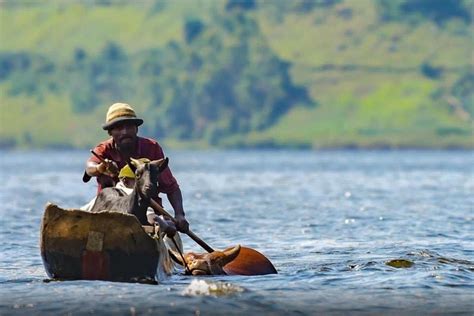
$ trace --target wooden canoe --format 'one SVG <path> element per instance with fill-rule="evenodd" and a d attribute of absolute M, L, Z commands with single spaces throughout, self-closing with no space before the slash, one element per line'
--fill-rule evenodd
<path fill-rule="evenodd" d="M 47 273 L 50 278 L 60 280 L 102 280 L 128 282 L 156 283 L 155 277 L 160 254 L 155 240 L 149 236 L 134 215 L 115 212 L 107 212 L 91 213 L 79 210 L 65 210 L 53 204 L 47 204 L 42 221 L 40 241 L 41 256 Z"/>

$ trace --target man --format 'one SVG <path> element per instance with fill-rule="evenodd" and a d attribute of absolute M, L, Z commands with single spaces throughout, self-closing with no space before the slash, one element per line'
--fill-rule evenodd
<path fill-rule="evenodd" d="M 165 157 L 162 148 L 155 140 L 138 136 L 138 127 L 143 124 L 143 120 L 137 117 L 134 110 L 130 105 L 123 103 L 115 103 L 109 107 L 106 116 L 106 121 L 102 128 L 107 131 L 111 138 L 100 143 L 94 148 L 94 152 L 104 160 L 102 161 L 94 155 L 89 158 L 86 164 L 86 169 L 83 179 L 86 183 L 91 177 L 97 177 L 98 187 L 98 191 L 105 187 L 114 186 L 118 181 L 118 171 L 125 166 L 130 158 L 147 158 L 151 160 L 157 160 Z M 158 192 L 165 193 L 175 212 L 176 228 L 181 232 L 186 233 L 189 229 L 189 224 L 186 219 L 183 207 L 181 190 L 169 167 L 159 174 L 158 183 Z M 157 198 L 157 202 L 162 205 L 161 198 Z"/>

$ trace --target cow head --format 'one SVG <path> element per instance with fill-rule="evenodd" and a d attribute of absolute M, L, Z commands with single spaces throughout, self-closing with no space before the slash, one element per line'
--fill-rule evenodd
<path fill-rule="evenodd" d="M 215 275 L 226 274 L 223 267 L 237 257 L 241 248 L 239 244 L 233 248 L 223 251 L 214 251 L 211 253 L 197 254 L 192 252 L 184 254 L 184 258 L 187 266 L 189 269 L 188 273 L 194 275 Z M 179 264 L 184 266 L 181 255 L 175 251 L 169 250 L 171 258 Z"/>

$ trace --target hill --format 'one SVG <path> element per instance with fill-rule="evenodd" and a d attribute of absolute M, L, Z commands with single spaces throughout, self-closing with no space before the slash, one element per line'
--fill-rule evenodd
<path fill-rule="evenodd" d="M 405 0 L 351 1 L 334 0 L 268 1 L 150 1 L 146 2 L 104 1 L 73 3 L 62 1 L 40 3 L 4 1 L 0 5 L 0 145 L 4 147 L 89 147 L 105 136 L 100 128 L 107 106 L 117 101 L 127 101 L 146 119 L 142 134 L 153 136 L 174 147 L 183 146 L 280 146 L 317 148 L 334 147 L 474 147 L 473 129 L 474 99 L 472 1 Z"/>

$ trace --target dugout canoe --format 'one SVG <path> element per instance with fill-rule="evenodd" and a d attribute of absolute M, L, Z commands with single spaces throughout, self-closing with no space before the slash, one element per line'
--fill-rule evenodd
<path fill-rule="evenodd" d="M 41 255 L 46 272 L 50 278 L 57 280 L 101 280 L 127 282 L 156 283 L 155 277 L 160 254 L 155 240 L 145 230 L 149 232 L 151 228 L 142 227 L 134 215 L 115 212 L 107 212 L 91 213 L 79 210 L 63 209 L 53 204 L 47 203 L 41 224 L 40 243 Z"/>

